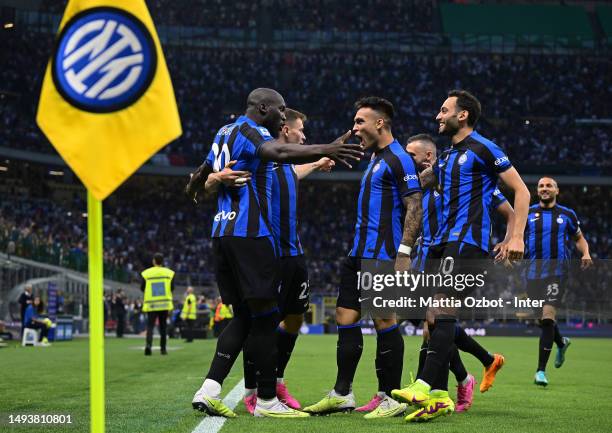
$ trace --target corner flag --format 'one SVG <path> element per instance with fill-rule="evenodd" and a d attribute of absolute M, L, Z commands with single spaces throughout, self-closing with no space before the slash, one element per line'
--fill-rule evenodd
<path fill-rule="evenodd" d="M 154 25 L 143 0 L 71 0 L 68 4 L 61 22 L 55 48 L 46 70 L 37 115 L 37 123 L 59 153 L 96 199 L 103 200 L 163 146 L 181 135 L 181 126 L 171 81 Z"/>
<path fill-rule="evenodd" d="M 104 340 L 103 301 L 103 259 L 102 200 L 108 196 L 157 151 L 182 133 L 176 102 L 168 71 L 154 25 L 143 0 L 70 0 L 61 22 L 55 47 L 45 73 L 37 115 L 37 123 L 59 153 L 87 188 L 88 206 L 88 228 L 90 368 L 90 409 L 91 429 L 92 433 L 104 433 L 105 425 Z"/>

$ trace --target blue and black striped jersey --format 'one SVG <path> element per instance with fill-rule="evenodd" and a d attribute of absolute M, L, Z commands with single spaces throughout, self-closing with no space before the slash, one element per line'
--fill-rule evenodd
<path fill-rule="evenodd" d="M 455 241 L 468 243 L 488 252 L 490 248 L 491 218 L 491 204 L 497 181 L 497 175 L 512 167 L 508 158 L 499 146 L 474 131 L 463 140 L 442 153 L 437 160 L 433 167 L 442 193 L 442 216 L 438 231 L 431 244 L 436 245 Z"/>
<path fill-rule="evenodd" d="M 530 206 L 525 233 L 525 258 L 529 260 L 526 275 L 528 279 L 539 279 L 554 276 L 563 276 L 567 271 L 567 260 L 571 259 L 570 239 L 580 231 L 580 224 L 575 212 L 571 209 L 557 204 L 551 208 L 543 208 L 538 204 Z"/>
<path fill-rule="evenodd" d="M 391 144 L 374 154 L 361 180 L 361 186 L 358 199 L 357 216 L 353 246 L 350 252 L 350 256 L 388 260 L 395 258 L 402 238 L 404 209 L 402 198 L 411 194 L 421 191 L 420 183 L 413 158 L 408 154 L 398 141 L 394 140 Z"/>
<path fill-rule="evenodd" d="M 422 202 L 423 214 L 423 228 L 421 236 L 417 245 L 416 255 L 416 259 L 412 262 L 413 268 L 419 271 L 424 271 L 426 255 L 429 247 L 431 245 L 439 227 L 439 223 L 441 219 L 441 195 L 436 191 L 432 189 L 423 190 L 423 198 Z M 505 197 L 498 188 L 495 188 L 491 203 L 492 209 L 496 209 L 508 200 Z"/>
<path fill-rule="evenodd" d="M 274 236 L 278 246 L 277 249 L 282 257 L 288 257 L 302 255 L 303 251 L 300 241 L 298 231 L 297 202 L 298 204 L 298 189 L 299 181 L 293 164 L 280 164 L 274 163 L 273 167 L 272 210 L 272 215 L 271 222 Z"/>
<path fill-rule="evenodd" d="M 272 184 L 272 163 L 264 162 L 259 159 L 257 155 L 259 147 L 266 141 L 271 140 L 272 136 L 266 128 L 258 125 L 252 120 L 245 116 L 241 116 L 233 123 L 222 127 L 216 135 L 212 147 L 205 161 L 216 172 L 221 171 L 230 160 L 238 161 L 232 169 L 250 171 L 253 175 L 245 187 L 227 187 L 223 185 L 219 186 L 217 205 L 217 213 L 214 218 L 212 230 L 212 237 L 234 236 L 239 237 L 252 237 L 273 236 L 267 218 L 271 214 Z"/>

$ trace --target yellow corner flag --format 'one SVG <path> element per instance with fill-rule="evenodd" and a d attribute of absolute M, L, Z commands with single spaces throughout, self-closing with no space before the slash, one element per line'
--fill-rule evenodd
<path fill-rule="evenodd" d="M 70 0 L 61 22 L 55 48 L 47 67 L 41 92 L 36 122 L 60 154 L 88 189 L 89 332 L 90 336 L 90 406 L 91 429 L 92 433 L 104 433 L 105 427 L 103 285 L 102 200 L 110 194 L 158 150 L 181 134 L 181 126 L 171 81 L 154 25 L 143 0 Z"/>
<path fill-rule="evenodd" d="M 70 0 L 61 22 L 55 48 L 46 70 L 37 115 L 37 123 L 59 153 L 96 199 L 103 200 L 163 146 L 180 136 L 182 132 L 172 84 L 153 22 L 143 0 Z"/>

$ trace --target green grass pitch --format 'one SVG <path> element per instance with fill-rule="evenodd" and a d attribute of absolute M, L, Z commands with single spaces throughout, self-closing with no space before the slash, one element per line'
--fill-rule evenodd
<path fill-rule="evenodd" d="M 479 340 L 489 350 L 503 352 L 507 361 L 492 389 L 486 394 L 476 393 L 473 407 L 468 413 L 451 415 L 425 424 L 405 424 L 401 418 L 367 421 L 356 413 L 296 420 L 259 419 L 249 416 L 241 402 L 237 407 L 239 418 L 226 421 L 221 433 L 257 432 L 276 433 L 351 432 L 397 432 L 403 430 L 441 432 L 612 432 L 612 340 L 576 338 L 568 352 L 566 363 L 561 369 L 554 369 L 552 355 L 548 370 L 550 385 L 545 390 L 532 384 L 537 354 L 537 338 L 500 338 L 486 337 Z M 162 358 L 157 351 L 151 358 L 145 358 L 141 349 L 144 340 L 108 338 L 106 342 L 106 431 L 119 433 L 190 432 L 202 421 L 203 415 L 191 409 L 190 401 L 208 367 L 215 344 L 214 340 L 199 341 L 189 344 L 170 339 L 171 355 Z M 24 348 L 14 345 L 0 349 L 0 432 L 89 432 L 88 340 L 80 339 L 70 342 L 59 342 L 48 348 Z M 336 372 L 335 357 L 336 336 L 301 336 L 286 372 L 289 388 L 304 405 L 319 401 L 333 384 Z M 375 338 L 365 336 L 363 354 L 354 384 L 354 390 L 358 403 L 366 402 L 377 389 L 373 365 Z M 73 422 L 70 426 L 8 424 L 10 414 L 71 414 Z M 409 371 L 416 369 L 416 359 L 420 340 L 416 337 L 406 338 L 404 381 L 409 381 Z M 242 376 L 241 356 L 224 385 L 224 393 L 229 392 Z M 463 358 L 468 370 L 480 380 L 482 370 L 475 359 L 464 353 Z M 456 382 L 451 378 L 451 396 Z"/>

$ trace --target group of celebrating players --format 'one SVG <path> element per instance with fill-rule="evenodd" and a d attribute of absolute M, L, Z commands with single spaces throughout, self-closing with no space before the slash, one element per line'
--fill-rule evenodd
<path fill-rule="evenodd" d="M 562 297 L 564 267 L 542 265 L 542 260 L 569 259 L 568 240 L 574 238 L 585 268 L 592 263 L 574 211 L 556 204 L 558 188 L 553 178 L 545 177 L 538 182 L 539 203 L 529 208 L 530 194 L 519 174 L 501 148 L 473 130 L 482 112 L 478 99 L 465 90 L 450 91 L 437 116 L 439 133 L 450 137 L 452 146 L 437 157 L 435 141 L 427 133 L 411 137 L 404 148 L 393 136 L 394 107 L 387 99 L 366 96 L 355 103 L 354 127 L 329 145 L 304 145 L 306 115 L 285 107 L 283 96 L 271 89 L 259 88 L 248 94 L 246 113 L 219 130 L 205 162 L 193 174 L 185 191 L 194 200 L 216 196 L 218 207 L 212 229 L 216 276 L 222 301 L 233 306 L 234 318 L 221 334 L 206 379 L 191 401 L 194 408 L 215 416 L 236 417 L 235 413 L 221 401 L 221 386 L 242 350 L 246 391 L 243 403 L 254 416 L 296 418 L 356 410 L 365 413 L 366 420 L 406 415 L 406 421 L 425 421 L 471 407 L 476 380 L 463 365 L 458 351 L 469 352 L 485 366 L 479 390 L 486 393 L 505 361 L 501 354 L 490 354 L 458 325 L 456 307 L 430 308 L 424 318 L 424 333 L 416 379 L 407 387 L 401 388 L 404 343 L 396 317 L 372 317 L 377 331 L 376 368 L 378 391 L 366 405 L 356 408 L 352 384 L 363 346 L 360 293 L 357 280 L 362 260 L 393 261 L 395 271 L 420 271 L 436 273 L 441 262 L 452 263 L 444 272 L 454 274 L 477 273 L 476 263 L 495 251 L 496 260 L 512 262 L 525 257 L 533 261 L 528 273 L 530 295 L 547 299 L 542 314 L 538 367 L 534 383 L 546 386 L 545 368 L 554 342 L 558 345 L 555 367 L 562 366 L 570 340 L 561 336 L 555 322 L 555 308 Z M 308 275 L 297 227 L 298 181 L 316 170 L 329 171 L 337 162 L 349 166 L 367 153 L 373 154 L 361 180 L 353 245 L 342 265 L 336 312 L 338 333 L 336 382 L 330 392 L 317 403 L 303 408 L 287 389 L 283 377 L 309 303 Z M 491 245 L 492 210 L 504 215 L 507 225 L 506 238 L 496 246 Z M 467 296 L 471 292 L 439 287 L 434 295 L 438 298 Z M 458 382 L 456 402 L 448 394 L 448 371 L 452 371 Z M 499 179 L 515 197 L 512 207 L 496 187 Z M 348 142 L 352 135 L 359 141 L 355 144 Z"/>

